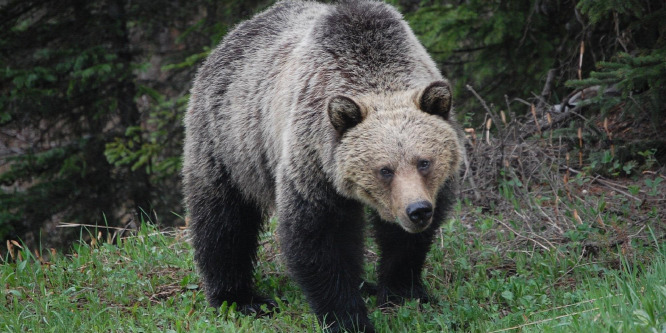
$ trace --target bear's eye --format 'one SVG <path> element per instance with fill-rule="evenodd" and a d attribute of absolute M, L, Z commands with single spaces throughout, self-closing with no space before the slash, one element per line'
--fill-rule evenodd
<path fill-rule="evenodd" d="M 382 167 L 379 172 L 382 178 L 386 179 L 390 179 L 393 177 L 394 173 L 395 172 L 391 169 L 387 167 Z"/>
<path fill-rule="evenodd" d="M 430 161 L 426 160 L 419 160 L 417 164 L 417 166 L 418 170 L 423 172 L 428 170 L 430 166 Z"/>

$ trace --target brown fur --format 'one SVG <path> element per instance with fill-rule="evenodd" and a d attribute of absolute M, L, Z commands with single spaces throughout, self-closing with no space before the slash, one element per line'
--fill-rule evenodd
<path fill-rule="evenodd" d="M 436 115 L 427 114 L 419 109 L 419 101 L 425 88 L 381 95 L 373 94 L 356 98 L 361 109 L 368 110 L 362 122 L 347 132 L 341 141 L 335 159 L 340 162 L 336 175 L 335 184 L 346 196 L 357 199 L 376 209 L 383 220 L 398 222 L 406 231 L 417 232 L 424 228 L 416 228 L 405 214 L 405 209 L 409 204 L 421 200 L 425 200 L 434 203 L 437 192 L 444 181 L 457 173 L 461 160 L 462 153 L 457 130 L 453 125 Z M 395 177 L 388 185 L 378 178 L 379 169 L 386 166 L 391 167 L 395 172 Z M 432 161 L 431 170 L 426 174 L 419 174 L 415 168 L 419 159 L 426 159 Z"/>
<path fill-rule="evenodd" d="M 449 85 L 396 9 L 379 1 L 358 0 L 329 5 L 307 1 L 283 1 L 243 23 L 229 33 L 201 67 L 194 82 L 189 109 L 185 117 L 186 136 L 183 169 L 183 183 L 197 265 L 211 306 L 235 302 L 242 312 L 260 312 L 262 303 L 271 307 L 277 304 L 253 291 L 253 270 L 260 231 L 265 216 L 277 215 L 281 250 L 290 273 L 304 292 L 319 321 L 335 330 L 373 330 L 360 292 L 365 222 L 364 204 L 370 208 L 368 215 L 381 253 L 378 270 L 377 300 L 380 305 L 412 298 L 429 299 L 420 277 L 428 249 L 454 198 L 454 181 L 463 153 L 452 111 Z M 433 209 L 417 219 L 409 210 L 425 203 Z"/>

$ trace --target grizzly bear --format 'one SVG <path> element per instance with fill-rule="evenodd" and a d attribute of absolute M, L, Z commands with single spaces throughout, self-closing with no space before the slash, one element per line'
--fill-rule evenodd
<path fill-rule="evenodd" d="M 454 184 L 463 152 L 458 128 L 453 118 L 450 86 L 396 9 L 379 1 L 344 1 L 334 5 L 285 0 L 236 27 L 208 57 L 195 78 L 185 122 L 186 132 L 183 172 L 185 201 L 188 210 L 194 255 L 209 303 L 217 307 L 226 301 L 246 313 L 276 307 L 276 302 L 255 292 L 253 280 L 258 238 L 267 217 L 277 215 L 279 246 L 290 275 L 300 287 L 321 324 L 332 331 L 347 330 L 374 332 L 361 293 L 365 220 L 372 225 L 380 254 L 377 270 L 377 302 L 382 307 L 409 299 L 429 300 L 420 274 L 435 234 L 454 199 Z"/>

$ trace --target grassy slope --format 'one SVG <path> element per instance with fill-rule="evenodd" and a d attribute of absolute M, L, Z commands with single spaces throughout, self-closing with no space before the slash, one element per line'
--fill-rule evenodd
<path fill-rule="evenodd" d="M 429 258 L 425 278 L 436 301 L 430 304 L 411 303 L 383 313 L 374 306 L 374 296 L 367 299 L 372 319 L 380 331 L 393 332 L 488 331 L 515 331 L 506 329 L 517 327 L 523 332 L 580 331 L 602 332 L 615 331 L 665 331 L 666 324 L 666 246 L 654 239 L 644 244 L 633 244 L 641 260 L 617 260 L 625 257 L 610 249 L 594 256 L 584 256 L 573 247 L 568 249 L 502 251 L 462 224 L 459 210 L 456 218 L 444 226 Z M 48 262 L 28 250 L 16 251 L 16 259 L 6 258 L 0 268 L 0 331 L 73 332 L 117 331 L 122 332 L 184 331 L 265 332 L 287 332 L 320 330 L 301 293 L 285 275 L 271 233 L 266 232 L 257 276 L 259 289 L 267 294 L 278 295 L 283 300 L 282 311 L 271 318 L 256 319 L 239 315 L 225 308 L 219 312 L 206 306 L 194 267 L 191 248 L 181 237 L 174 237 L 144 226 L 141 232 L 117 245 L 109 244 L 102 239 L 76 245 L 72 255 L 54 254 Z M 498 242 L 510 242 L 517 237 L 493 228 L 487 219 L 479 218 L 476 227 L 485 234 L 492 233 Z M 368 248 L 370 264 L 366 265 L 370 278 L 374 270 L 372 246 Z"/>

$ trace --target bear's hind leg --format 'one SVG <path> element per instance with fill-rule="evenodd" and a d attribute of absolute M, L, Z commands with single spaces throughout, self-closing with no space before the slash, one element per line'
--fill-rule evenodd
<path fill-rule="evenodd" d="M 203 281 L 207 299 L 212 306 L 219 307 L 225 300 L 230 305 L 235 302 L 239 311 L 246 314 L 265 314 L 260 306 L 265 304 L 270 312 L 278 305 L 275 301 L 255 294 L 253 286 L 253 273 L 256 260 L 259 234 L 262 228 L 262 214 L 258 206 L 246 200 L 237 188 L 232 184 L 228 175 L 219 178 L 215 181 L 200 179 L 196 180 L 186 174 L 187 183 L 194 188 L 185 188 L 189 207 L 190 227 L 196 262 Z"/>

